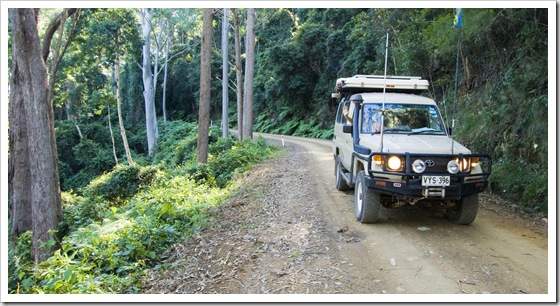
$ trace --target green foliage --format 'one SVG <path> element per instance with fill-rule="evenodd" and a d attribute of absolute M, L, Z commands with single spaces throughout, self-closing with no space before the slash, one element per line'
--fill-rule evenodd
<path fill-rule="evenodd" d="M 516 204 L 522 209 L 527 212 L 533 213 L 546 214 L 548 210 L 548 177 L 546 164 L 540 166 L 517 160 L 508 160 L 502 159 L 495 162 L 493 166 L 493 176 L 499 178 L 492 180 L 493 191 L 511 200 L 515 200 Z"/>
<path fill-rule="evenodd" d="M 58 230 L 59 234 L 63 236 L 81 227 L 84 227 L 94 222 L 99 222 L 108 215 L 109 209 L 111 207 L 111 203 L 104 201 L 100 198 L 85 198 L 69 192 L 62 192 L 61 196 L 63 209 L 63 218 L 59 225 Z"/>
<path fill-rule="evenodd" d="M 10 243 L 8 249 L 8 291 L 18 293 L 27 290 L 33 282 L 33 269 L 34 263 L 31 255 L 32 245 L 32 231 L 28 231 L 19 236 L 15 246 Z"/>
<path fill-rule="evenodd" d="M 264 158 L 272 154 L 273 148 L 260 136 L 256 142 L 249 140 L 239 141 L 235 142 L 231 139 L 223 141 L 219 141 L 208 149 L 210 154 L 208 166 L 211 170 L 217 185 L 222 188 L 226 187 L 232 178 L 236 174 L 244 172 L 250 169 L 252 165 L 256 164 Z"/>
<path fill-rule="evenodd" d="M 55 125 L 56 129 L 58 158 L 60 170 L 61 189 L 65 191 L 74 190 L 78 191 L 90 182 L 95 177 L 111 169 L 115 164 L 113 156 L 108 126 L 103 126 L 100 122 L 95 122 L 80 124 L 80 129 L 84 138 L 80 138 L 75 123 L 68 121 L 57 121 Z"/>
<path fill-rule="evenodd" d="M 103 201 L 108 201 L 116 204 L 125 201 L 137 193 L 143 187 L 148 189 L 160 168 L 157 166 L 150 166 L 144 167 L 136 165 L 118 165 L 110 172 L 100 176 L 92 181 L 84 188 L 83 193 L 85 197 L 99 199 Z"/>
<path fill-rule="evenodd" d="M 196 139 L 197 129 L 195 124 L 180 122 L 168 122 L 161 135 L 161 142 L 158 148 L 159 157 L 152 160 L 155 164 L 146 166 L 136 165 L 128 166 L 120 165 L 91 181 L 80 195 L 69 192 L 62 193 L 64 217 L 59 227 L 60 249 L 50 258 L 36 267 L 30 256 L 31 234 L 27 233 L 20 238 L 17 245 L 9 248 L 9 290 L 13 293 L 77 293 L 81 294 L 98 293 L 138 293 L 141 287 L 140 279 L 147 269 L 154 268 L 162 260 L 161 254 L 172 245 L 196 231 L 206 224 L 206 209 L 219 204 L 238 186 L 231 181 L 234 176 L 247 170 L 254 164 L 273 153 L 273 149 L 261 137 L 256 141 L 238 141 L 232 138 L 220 139 L 218 128 L 212 128 L 208 164 L 197 164 L 191 158 L 183 159 L 177 157 L 177 148 L 187 146 L 180 139 Z M 196 140 L 192 149 L 196 151 Z"/>
<path fill-rule="evenodd" d="M 197 129 L 197 124 L 178 120 L 174 121 L 170 121 L 165 125 L 160 124 L 160 138 L 159 136 L 157 147 L 152 159 L 154 163 L 164 163 L 170 165 L 178 165 L 192 160 L 196 156 L 197 136 L 195 132 Z"/>

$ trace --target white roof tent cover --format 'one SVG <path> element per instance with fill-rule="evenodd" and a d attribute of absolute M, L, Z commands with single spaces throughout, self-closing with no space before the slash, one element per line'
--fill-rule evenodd
<path fill-rule="evenodd" d="M 373 75 L 355 75 L 354 77 L 342 78 L 337 79 L 336 84 L 335 91 L 340 92 L 382 92 L 386 84 L 386 92 L 394 92 L 417 93 L 428 90 L 429 86 L 429 82 L 418 77 L 412 76 L 387 76 L 386 83 L 384 77 L 385 76 Z"/>

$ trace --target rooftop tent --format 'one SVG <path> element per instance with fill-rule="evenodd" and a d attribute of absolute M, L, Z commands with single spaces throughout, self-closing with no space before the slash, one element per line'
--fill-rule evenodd
<path fill-rule="evenodd" d="M 429 82 L 418 77 L 410 76 L 387 76 L 386 81 L 384 76 L 374 75 L 357 75 L 347 78 L 339 78 L 336 82 L 335 91 L 340 92 L 382 92 L 385 87 L 385 92 L 419 93 L 428 90 L 429 86 Z"/>

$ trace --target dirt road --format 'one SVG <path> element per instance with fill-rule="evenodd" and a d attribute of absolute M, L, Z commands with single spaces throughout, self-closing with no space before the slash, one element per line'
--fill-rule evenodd
<path fill-rule="evenodd" d="M 479 215 L 471 226 L 459 226 L 448 222 L 440 213 L 417 207 L 409 207 L 391 210 L 379 224 L 361 224 L 354 220 L 353 191 L 339 192 L 334 187 L 333 169 L 334 165 L 330 141 L 284 137 L 287 153 L 256 168 L 244 178 L 245 185 L 236 196 L 223 205 L 212 210 L 212 225 L 184 243 L 176 246 L 168 253 L 168 270 L 151 273 L 145 280 L 146 293 L 173 293 L 266 294 L 257 296 L 257 301 L 449 301 L 462 302 L 469 301 L 520 302 L 555 301 L 555 273 L 549 263 L 547 223 L 510 213 L 492 196 L 482 197 Z M 281 145 L 281 137 L 268 135 L 273 142 Z M 273 295 L 269 294 L 308 294 L 320 295 Z"/>

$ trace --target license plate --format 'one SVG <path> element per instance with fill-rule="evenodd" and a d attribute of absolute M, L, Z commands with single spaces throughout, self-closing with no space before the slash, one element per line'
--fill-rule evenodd
<path fill-rule="evenodd" d="M 422 186 L 449 186 L 450 184 L 450 176 L 422 176 Z"/>

